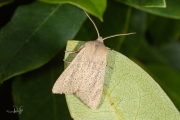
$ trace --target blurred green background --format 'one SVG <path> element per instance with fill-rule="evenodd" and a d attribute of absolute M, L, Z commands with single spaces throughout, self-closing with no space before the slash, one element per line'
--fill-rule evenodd
<path fill-rule="evenodd" d="M 87 11 L 95 22 L 102 37 L 122 33 L 136 32 L 136 34 L 134 35 L 118 37 L 106 40 L 105 45 L 123 54 L 128 57 L 139 65 L 152 76 L 168 95 L 179 111 L 180 109 L 180 1 L 176 0 L 144 0 L 100 0 L 96 1 L 90 0 L 42 0 L 38 1 L 30 0 L 0 0 L 0 84 L 0 109 L 1 114 L 0 119 L 4 118 L 17 120 L 32 119 L 71 119 L 65 100 L 64 95 L 59 95 L 53 96 L 51 90 L 54 83 L 64 68 L 63 58 L 67 40 L 78 40 L 85 41 L 94 40 L 97 38 L 97 34 L 91 22 L 87 18 L 83 10 Z M 23 111 L 29 111 L 22 115 L 13 114 L 8 114 L 5 110 L 13 110 L 13 105 L 24 106 Z"/>

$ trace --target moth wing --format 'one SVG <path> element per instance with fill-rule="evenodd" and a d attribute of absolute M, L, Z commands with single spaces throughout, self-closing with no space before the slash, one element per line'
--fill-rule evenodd
<path fill-rule="evenodd" d="M 95 109 L 97 108 L 100 102 L 102 94 L 103 89 L 104 79 L 106 64 L 106 56 L 103 57 L 105 58 L 101 60 L 103 61 L 96 63 L 90 63 L 89 67 L 88 71 L 89 70 L 87 77 L 86 77 L 80 86 L 77 92 L 76 93 L 77 96 L 86 104 L 90 107 L 90 108 Z"/>
<path fill-rule="evenodd" d="M 85 69 L 86 65 L 85 67 L 85 62 L 82 62 L 83 58 L 84 60 L 85 48 L 82 48 L 82 49 L 76 56 L 70 64 L 59 77 L 55 83 L 53 87 L 52 92 L 55 93 L 62 94 L 62 93 L 66 94 L 70 94 L 75 93 L 78 89 L 80 84 L 82 84 L 82 78 L 84 75 L 84 73 L 86 69 L 83 70 L 82 65 Z"/>

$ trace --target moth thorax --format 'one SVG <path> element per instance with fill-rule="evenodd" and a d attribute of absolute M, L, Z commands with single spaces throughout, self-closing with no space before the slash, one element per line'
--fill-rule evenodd
<path fill-rule="evenodd" d="M 97 41 L 103 43 L 103 38 L 101 37 L 99 37 L 98 36 Z"/>

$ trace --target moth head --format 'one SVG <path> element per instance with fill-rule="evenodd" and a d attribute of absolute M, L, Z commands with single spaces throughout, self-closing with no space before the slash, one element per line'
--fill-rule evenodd
<path fill-rule="evenodd" d="M 97 39 L 97 41 L 103 43 L 104 40 L 103 39 L 100 35 Z"/>

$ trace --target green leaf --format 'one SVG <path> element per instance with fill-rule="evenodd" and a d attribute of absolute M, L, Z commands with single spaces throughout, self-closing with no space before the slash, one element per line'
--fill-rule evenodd
<path fill-rule="evenodd" d="M 85 13 L 81 10 L 73 5 L 63 4 L 56 5 L 54 4 L 47 4 L 40 2 L 35 2 L 29 5 L 19 7 L 15 12 L 13 16 L 11 21 L 5 26 L 1 29 L 0 34 L 0 75 L 0 83 L 16 75 L 21 74 L 26 72 L 37 68 L 43 65 L 53 58 L 66 44 L 66 40 L 71 39 L 74 37 L 80 28 L 86 17 Z"/>
<path fill-rule="evenodd" d="M 170 0 L 166 0 L 166 6 L 168 7 L 164 8 L 148 8 L 142 7 L 138 5 L 130 3 L 125 3 L 124 0 L 115 0 L 121 2 L 133 7 L 143 11 L 148 12 L 152 14 L 158 15 L 160 16 L 167 17 L 175 19 L 180 19 L 180 14 L 179 10 L 180 6 L 180 1 L 178 0 L 172 0 L 174 1 Z"/>
<path fill-rule="evenodd" d="M 103 19 L 102 17 L 104 12 L 106 8 L 106 0 L 85 0 L 87 1 L 81 0 L 38 0 L 40 1 L 50 3 L 56 4 L 63 3 L 67 3 L 72 4 L 79 7 L 80 8 L 84 9 L 85 10 L 93 15 L 97 17 L 101 20 Z"/>
<path fill-rule="evenodd" d="M 150 37 L 151 35 L 151 38 L 150 38 L 153 44 L 153 45 L 158 46 L 162 46 L 164 44 L 174 41 L 178 41 L 180 34 L 180 21 L 175 19 L 171 19 L 158 16 L 150 15 L 148 15 L 148 33 Z M 158 24 L 158 28 L 157 26 Z"/>
<path fill-rule="evenodd" d="M 52 92 L 52 88 L 54 83 L 58 77 L 59 75 L 63 70 L 63 61 L 61 57 L 62 56 L 58 56 L 49 63 L 41 68 L 38 69 L 16 77 L 15 78 L 12 85 L 12 93 L 13 97 L 14 105 L 18 107 L 23 106 L 22 108 L 23 110 L 21 114 L 18 114 L 19 120 L 68 120 L 72 120 L 69 113 L 65 99 L 64 95 L 53 95 Z"/>
<path fill-rule="evenodd" d="M 175 70 L 170 67 L 163 65 L 153 64 L 150 64 L 146 65 L 146 67 L 149 71 L 150 73 L 155 79 L 159 84 L 165 91 L 169 97 L 170 97 L 173 102 L 177 107 L 180 111 L 180 93 L 179 89 L 180 81 L 180 74 L 179 72 Z"/>
<path fill-rule="evenodd" d="M 90 120 L 95 119 L 101 120 L 108 119 L 120 119 L 122 120 L 127 119 L 132 120 L 139 119 L 137 120 L 152 119 L 156 119 L 160 120 L 169 119 L 178 120 L 180 119 L 180 115 L 178 111 L 170 100 L 164 92 L 156 82 L 142 69 L 133 62 L 123 55 L 115 51 L 112 50 L 108 52 L 107 64 L 113 68 L 113 70 L 106 67 L 105 79 L 105 83 L 102 97 L 101 102 L 99 106 L 96 110 L 93 110 L 88 107 L 79 99 L 74 95 L 66 95 L 69 110 L 72 118 L 77 120 L 82 119 Z M 85 42 L 72 41 L 68 41 L 66 51 L 72 51 L 77 49 Z M 67 61 L 71 61 L 75 55 L 72 56 L 66 52 L 65 58 Z"/>
<path fill-rule="evenodd" d="M 11 3 L 15 0 L 0 0 L 0 7 L 1 7 L 3 6 Z"/>
<path fill-rule="evenodd" d="M 145 63 L 156 63 L 166 65 L 170 65 L 168 59 L 156 48 L 152 46 L 147 43 L 147 39 L 146 41 L 144 37 L 144 40 L 143 40 L 139 50 L 137 54 L 136 55 L 136 56 L 139 60 L 144 62 Z"/>
<path fill-rule="evenodd" d="M 170 66 L 180 71 L 180 55 L 179 57 L 180 51 L 180 43 L 178 42 L 174 42 L 166 44 L 165 44 L 162 46 L 158 48 L 156 48 L 147 44 L 147 42 L 143 41 L 142 45 L 139 50 L 138 54 L 136 54 L 136 57 L 145 63 L 154 63 L 162 65 L 166 65 L 170 67 Z"/>
<path fill-rule="evenodd" d="M 178 42 L 172 42 L 174 43 L 170 43 L 161 47 L 160 50 L 161 53 L 166 57 L 169 62 L 171 66 L 180 71 L 180 43 Z"/>
<path fill-rule="evenodd" d="M 131 57 L 135 55 L 138 51 L 140 47 L 141 43 L 142 42 L 145 31 L 146 20 L 147 16 L 146 18 L 146 13 L 138 10 L 136 9 L 132 9 L 131 14 L 129 18 L 130 20 L 129 19 L 128 31 L 131 32 L 136 32 L 134 33 L 136 34 L 127 36 L 123 42 L 122 47 L 120 51 L 121 53 L 127 55 L 125 56 Z"/>
<path fill-rule="evenodd" d="M 122 2 L 129 5 L 129 4 L 137 6 L 152 7 L 166 7 L 166 3 L 165 0 L 115 0 L 121 2 Z"/>

